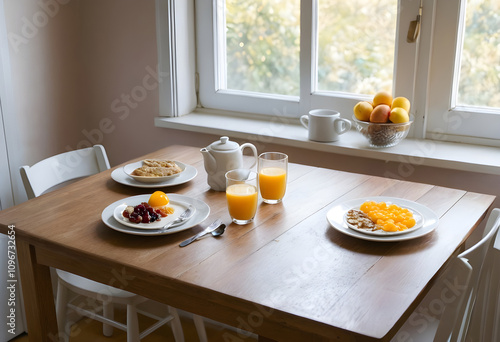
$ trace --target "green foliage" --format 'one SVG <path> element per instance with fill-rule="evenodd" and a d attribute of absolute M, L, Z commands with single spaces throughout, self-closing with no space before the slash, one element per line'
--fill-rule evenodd
<path fill-rule="evenodd" d="M 343 92 L 359 94 L 373 94 L 382 90 L 391 92 L 394 66 L 395 38 L 398 0 L 318 0 L 317 75 L 318 90 Z M 226 0 L 226 42 L 227 88 L 264 93 L 299 96 L 300 89 L 300 0 Z M 458 103 L 464 105 L 500 107 L 500 0 L 468 0 L 464 43 L 461 60 Z"/>
<path fill-rule="evenodd" d="M 500 108 L 500 4 L 498 0 L 469 0 L 467 5 L 466 22 L 464 41 L 461 59 L 460 77 L 458 99 L 458 104 L 462 105 L 495 107 Z"/>
<path fill-rule="evenodd" d="M 397 0 L 384 0 L 378 1 L 356 0 L 347 1 L 339 0 L 323 0 L 319 2 L 318 19 L 318 90 L 365 94 L 374 94 L 379 91 L 384 90 L 391 92 L 393 75 L 396 25 Z"/>
<path fill-rule="evenodd" d="M 300 32 L 300 0 L 264 0 L 260 1 L 250 0 L 226 0 L 226 26 L 227 72 L 228 76 L 227 83 L 228 88 L 241 90 L 299 96 L 299 70 Z"/>

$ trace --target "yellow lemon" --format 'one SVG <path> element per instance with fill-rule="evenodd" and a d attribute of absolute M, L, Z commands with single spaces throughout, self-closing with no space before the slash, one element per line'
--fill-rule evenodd
<path fill-rule="evenodd" d="M 151 207 L 156 208 L 163 207 L 169 204 L 169 200 L 167 196 L 164 192 L 160 191 L 155 191 L 150 197 L 148 203 Z"/>
<path fill-rule="evenodd" d="M 389 120 L 394 123 L 404 123 L 409 121 L 409 116 L 408 112 L 404 109 L 399 107 L 395 107 L 397 108 L 392 109 L 389 115 Z"/>
<path fill-rule="evenodd" d="M 397 97 L 393 99 L 391 109 L 398 108 L 398 107 L 401 108 L 405 109 L 409 114 L 410 110 L 410 102 L 407 98 L 403 97 Z"/>
<path fill-rule="evenodd" d="M 383 92 L 379 92 L 374 96 L 373 101 L 373 107 L 375 107 L 381 104 L 384 104 L 390 106 L 392 105 L 392 101 L 393 101 L 392 95 L 386 92 L 382 91 Z"/>
<path fill-rule="evenodd" d="M 356 104 L 353 110 L 354 114 L 356 118 L 357 119 L 361 121 L 369 121 L 370 119 L 370 115 L 373 110 L 373 109 L 372 105 L 368 102 L 364 101 L 361 101 Z"/>

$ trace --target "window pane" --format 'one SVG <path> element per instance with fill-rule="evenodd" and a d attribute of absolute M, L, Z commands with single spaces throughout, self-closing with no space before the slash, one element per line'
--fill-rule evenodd
<path fill-rule="evenodd" d="M 392 92 L 397 14 L 397 0 L 381 0 L 377 1 L 369 0 L 319 0 L 318 15 L 318 63 L 317 70 L 318 90 L 327 91 L 335 91 L 362 94 L 373 94 L 382 90 Z"/>
<path fill-rule="evenodd" d="M 228 89 L 297 96 L 299 95 L 300 7 L 300 0 L 226 0 L 226 85 Z"/>
<path fill-rule="evenodd" d="M 497 0 L 467 0 L 466 21 L 464 43 L 461 59 L 460 77 L 457 104 L 461 105 L 495 107 L 500 108 L 500 2 Z"/>

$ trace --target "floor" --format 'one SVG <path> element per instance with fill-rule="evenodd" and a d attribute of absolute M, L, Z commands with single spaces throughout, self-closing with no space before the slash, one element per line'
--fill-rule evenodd
<path fill-rule="evenodd" d="M 125 332 L 118 329 L 114 329 L 114 333 L 112 337 L 105 337 L 102 333 L 102 326 L 99 322 L 84 318 L 72 327 L 70 342 L 126 342 L 126 336 Z M 255 335 L 246 336 L 239 333 L 235 330 L 214 322 L 208 321 L 205 323 L 208 340 L 210 342 L 228 341 L 251 342 L 257 341 Z M 161 327 L 144 338 L 140 342 L 167 342 L 174 341 L 173 335 L 168 324 Z M 194 342 L 199 341 L 197 333 L 193 322 L 187 314 L 180 313 L 184 334 L 185 342 Z M 141 330 L 150 326 L 151 319 L 141 316 L 139 322 Z M 28 335 L 24 334 L 10 341 L 11 342 L 29 342 Z M 116 310 L 116 318 L 123 321 L 125 320 L 125 310 Z"/>

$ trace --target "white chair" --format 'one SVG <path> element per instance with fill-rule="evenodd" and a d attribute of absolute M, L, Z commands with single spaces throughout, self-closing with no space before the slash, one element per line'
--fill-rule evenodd
<path fill-rule="evenodd" d="M 61 185 L 67 182 L 95 174 L 110 168 L 110 166 L 105 149 L 102 145 L 95 145 L 95 146 L 83 149 L 68 152 L 56 155 L 43 160 L 32 166 L 22 166 L 20 169 L 21 176 L 28 198 L 31 199 L 39 196 L 56 186 Z"/>
<path fill-rule="evenodd" d="M 184 341 L 184 336 L 178 313 L 175 308 L 168 306 L 169 314 L 165 317 L 159 317 L 143 311 L 138 310 L 137 305 L 148 300 L 141 296 L 87 279 L 61 270 L 56 270 L 58 282 L 56 305 L 57 320 L 61 336 L 67 341 L 70 334 L 70 325 L 67 321 L 67 308 L 73 309 L 80 314 L 103 323 L 103 334 L 110 337 L 114 327 L 127 331 L 127 342 L 136 342 L 166 323 L 170 324 L 176 341 Z M 25 165 L 20 168 L 21 177 L 29 199 L 37 197 L 60 185 L 107 170 L 110 166 L 104 147 L 99 145 L 87 148 L 63 153 L 43 160 L 30 167 Z M 102 315 L 73 304 L 73 299 L 69 301 L 71 292 L 102 302 Z M 127 323 L 124 324 L 114 320 L 113 304 L 122 304 L 127 306 Z M 138 323 L 138 312 L 155 319 L 157 322 L 140 333 Z M 203 318 L 194 314 L 193 318 L 201 342 L 207 341 Z"/>
<path fill-rule="evenodd" d="M 470 342 L 483 341 L 500 341 L 500 234 L 498 234 L 492 247 L 487 254 L 479 282 L 478 293 L 472 313 L 471 323 L 467 332 L 466 341 Z"/>
<path fill-rule="evenodd" d="M 482 239 L 472 247 L 461 253 L 452 260 L 447 268 L 437 280 L 435 284 L 419 305 L 392 340 L 394 342 L 398 341 L 429 342 L 466 341 L 466 336 L 468 332 L 472 314 L 479 291 L 480 277 L 487 267 L 486 256 L 491 254 L 494 241 L 500 236 L 498 232 L 500 225 L 500 209 L 493 209 L 486 224 Z M 474 339 L 471 341 L 496 341 L 487 339 Z"/>

